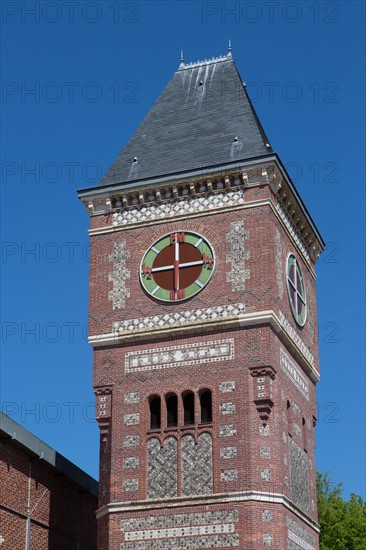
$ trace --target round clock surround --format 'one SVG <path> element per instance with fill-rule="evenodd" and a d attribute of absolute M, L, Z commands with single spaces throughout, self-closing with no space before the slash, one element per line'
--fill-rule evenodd
<path fill-rule="evenodd" d="M 291 309 L 294 318 L 297 324 L 301 327 L 305 325 L 307 314 L 307 302 L 304 281 L 299 264 L 294 254 L 290 253 L 287 258 L 286 265 L 286 276 L 288 296 Z"/>
<path fill-rule="evenodd" d="M 146 292 L 152 297 L 160 301 L 169 302 L 183 301 L 199 293 L 208 283 L 211 279 L 216 265 L 216 259 L 214 249 L 210 242 L 202 235 L 193 231 L 177 230 L 166 234 L 157 239 L 145 253 L 142 259 L 139 272 L 141 284 Z"/>

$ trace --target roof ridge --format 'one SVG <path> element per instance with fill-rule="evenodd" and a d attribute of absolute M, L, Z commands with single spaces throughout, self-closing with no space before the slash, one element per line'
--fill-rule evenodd
<path fill-rule="evenodd" d="M 226 61 L 232 60 L 232 55 L 230 51 L 228 54 L 214 57 L 208 59 L 200 60 L 194 62 L 184 63 L 184 61 L 181 61 L 178 71 L 186 69 L 189 69 L 209 64 Z"/>

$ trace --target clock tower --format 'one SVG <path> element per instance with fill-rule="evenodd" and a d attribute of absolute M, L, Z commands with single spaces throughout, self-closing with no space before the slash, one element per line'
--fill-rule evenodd
<path fill-rule="evenodd" d="M 91 225 L 89 341 L 94 350 L 94 387 L 96 398 L 96 416 L 100 429 L 100 473 L 98 521 L 98 550 L 169 550 L 214 548 L 318 550 L 318 538 L 314 454 L 314 429 L 316 421 L 316 384 L 319 379 L 318 342 L 314 265 L 325 244 L 278 156 L 273 150 L 255 112 L 229 51 L 226 56 L 189 64 L 182 62 L 163 92 L 96 188 L 78 191 L 90 214 Z"/>

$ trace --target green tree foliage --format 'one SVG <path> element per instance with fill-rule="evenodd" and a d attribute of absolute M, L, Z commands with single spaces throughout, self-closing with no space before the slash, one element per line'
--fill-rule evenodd
<path fill-rule="evenodd" d="M 342 484 L 335 484 L 330 478 L 328 473 L 322 474 L 317 472 L 317 486 L 318 512 L 320 527 L 320 550 L 366 550 L 366 502 L 359 496 L 355 494 L 351 494 L 349 501 L 343 500 L 341 495 L 343 491 Z"/>

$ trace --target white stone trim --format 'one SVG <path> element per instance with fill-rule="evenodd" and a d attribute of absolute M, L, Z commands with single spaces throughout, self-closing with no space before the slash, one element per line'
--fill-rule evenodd
<path fill-rule="evenodd" d="M 305 550 L 316 550 L 316 548 L 308 543 L 302 539 L 297 535 L 296 534 L 289 530 L 288 531 L 288 539 L 291 540 L 297 544 L 297 545 Z"/>
<path fill-rule="evenodd" d="M 311 518 L 296 507 L 286 495 L 279 493 L 249 490 L 245 491 L 222 493 L 218 493 L 210 495 L 201 495 L 189 497 L 179 497 L 155 500 L 143 501 L 130 501 L 110 503 L 97 510 L 96 514 L 97 520 L 111 513 L 125 513 L 154 510 L 159 509 L 166 509 L 204 505 L 233 503 L 253 501 L 265 503 L 278 504 L 282 505 L 286 508 L 317 533 L 320 533 L 320 526 Z"/>
<path fill-rule="evenodd" d="M 169 328 L 169 334 L 172 338 L 179 334 L 194 333 L 197 326 L 199 326 L 201 331 L 214 327 L 218 331 L 222 328 L 236 328 L 262 324 L 269 324 L 285 344 L 293 351 L 298 362 L 304 369 L 314 382 L 318 382 L 320 378 L 319 372 L 315 368 L 314 359 L 300 338 L 296 337 L 297 333 L 293 334 L 285 324 L 280 319 L 273 310 L 266 310 L 262 311 L 245 313 L 236 313 L 232 315 L 223 315 L 219 318 L 199 319 L 189 322 L 185 325 L 179 321 L 180 315 L 176 323 L 163 323 L 161 327 L 148 329 L 141 320 L 141 327 L 137 326 L 135 330 L 130 333 L 120 334 L 116 332 L 90 336 L 88 340 L 90 345 L 94 347 L 109 345 L 117 345 L 129 340 L 148 339 L 155 339 L 160 336 L 165 338 L 167 334 L 166 329 Z M 235 304 L 235 308 L 246 311 L 243 304 Z M 220 306 L 223 312 L 227 311 L 229 307 L 234 308 L 234 306 Z M 197 311 L 203 312 L 206 310 L 198 310 Z M 216 308 L 207 308 L 213 310 Z M 152 320 L 155 318 L 147 318 Z"/>
<path fill-rule="evenodd" d="M 202 364 L 234 359 L 234 338 L 215 340 L 204 342 L 198 342 L 186 344 L 183 346 L 168 346 L 143 350 L 136 350 L 130 351 L 125 354 L 125 372 L 128 373 L 162 369 L 169 368 Z"/>
<path fill-rule="evenodd" d="M 222 524 L 191 526 L 187 526 L 172 528 L 166 528 L 154 529 L 139 531 L 130 531 L 125 533 L 125 541 L 152 540 L 163 538 L 175 538 L 183 536 L 192 536 L 216 534 L 227 533 L 235 533 L 235 525 L 232 523 L 220 523 Z"/>

